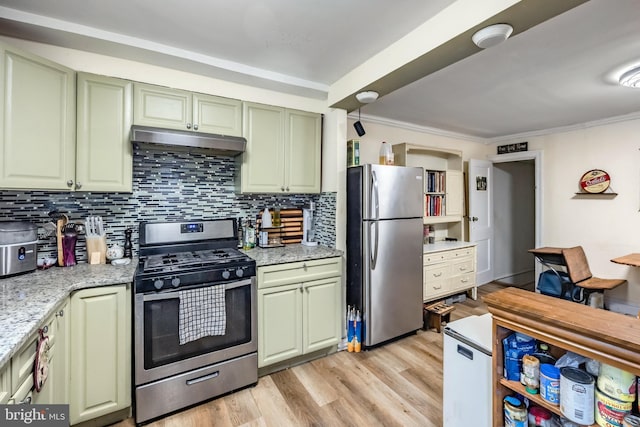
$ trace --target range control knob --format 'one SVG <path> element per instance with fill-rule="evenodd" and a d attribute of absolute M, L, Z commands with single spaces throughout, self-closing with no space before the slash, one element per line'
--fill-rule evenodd
<path fill-rule="evenodd" d="M 180 284 L 180 279 L 177 277 L 176 277 L 171 280 L 172 287 L 177 288 Z"/>
<path fill-rule="evenodd" d="M 235 272 L 236 276 L 239 277 L 243 277 L 244 273 L 243 269 L 242 268 L 238 268 Z"/>
<path fill-rule="evenodd" d="M 162 279 L 156 279 L 153 284 L 156 289 L 159 290 L 163 288 L 164 283 Z"/>
<path fill-rule="evenodd" d="M 230 271 L 226 270 L 225 269 L 222 273 L 222 278 L 225 279 L 225 280 L 230 278 Z"/>

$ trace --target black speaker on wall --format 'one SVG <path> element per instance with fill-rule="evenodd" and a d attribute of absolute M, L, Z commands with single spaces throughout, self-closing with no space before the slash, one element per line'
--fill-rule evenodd
<path fill-rule="evenodd" d="M 356 121 L 354 124 L 354 127 L 358 135 L 358 136 L 362 137 L 361 136 L 365 135 L 365 131 L 363 126 L 360 121 Z"/>

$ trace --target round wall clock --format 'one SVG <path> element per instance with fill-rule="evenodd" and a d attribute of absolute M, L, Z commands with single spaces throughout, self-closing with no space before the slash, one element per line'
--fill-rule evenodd
<path fill-rule="evenodd" d="M 602 170 L 594 169 L 587 172 L 581 177 L 580 181 L 580 185 L 583 191 L 590 193 L 601 193 L 605 191 L 609 187 L 610 183 L 610 177 L 608 173 Z"/>

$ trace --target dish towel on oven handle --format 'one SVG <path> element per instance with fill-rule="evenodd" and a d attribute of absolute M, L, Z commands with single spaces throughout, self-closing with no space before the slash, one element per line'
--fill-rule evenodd
<path fill-rule="evenodd" d="M 199 339 L 206 336 L 224 335 L 226 332 L 226 318 L 225 287 L 224 283 L 219 285 L 205 286 L 195 289 L 179 291 L 179 341 L 180 345 Z"/>

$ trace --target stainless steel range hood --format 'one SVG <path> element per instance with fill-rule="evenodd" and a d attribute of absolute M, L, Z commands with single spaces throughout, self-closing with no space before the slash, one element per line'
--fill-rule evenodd
<path fill-rule="evenodd" d="M 212 154 L 228 156 L 235 156 L 245 151 L 246 143 L 246 139 L 242 137 L 229 136 L 188 131 L 183 131 L 141 126 L 134 125 L 131 129 L 131 142 L 146 143 L 144 144 L 158 145 L 158 150 L 165 146 L 165 149 L 172 148 L 181 151 L 185 151 L 195 150 Z"/>

